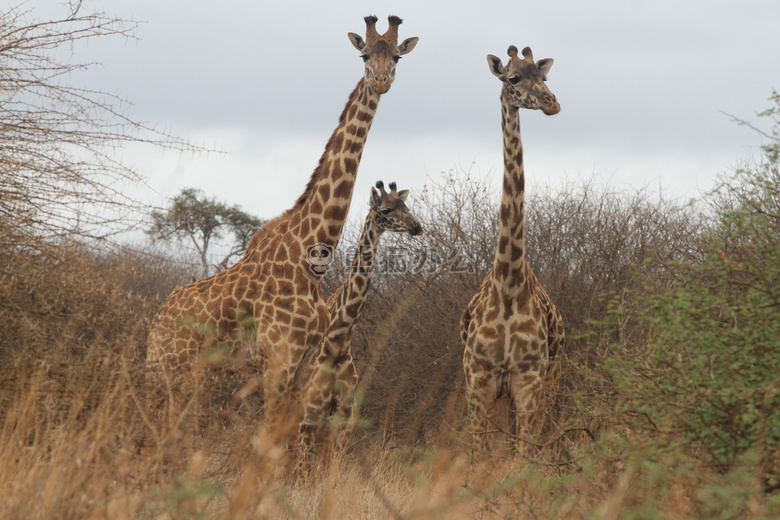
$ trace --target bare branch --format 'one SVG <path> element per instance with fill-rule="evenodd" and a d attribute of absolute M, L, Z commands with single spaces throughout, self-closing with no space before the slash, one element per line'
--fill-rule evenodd
<path fill-rule="evenodd" d="M 127 186 L 144 181 L 140 173 L 122 162 L 118 152 L 126 144 L 140 143 L 193 152 L 209 151 L 144 123 L 133 120 L 127 115 L 128 101 L 114 94 L 80 87 L 71 83 L 74 72 L 86 70 L 99 66 L 98 62 L 77 60 L 73 51 L 76 45 L 103 38 L 135 39 L 136 23 L 99 12 L 86 12 L 81 0 L 69 2 L 65 17 L 51 20 L 38 20 L 33 10 L 23 10 L 19 7 L 4 8 L 0 13 L 0 227 L 11 242 L 69 236 L 105 238 L 121 231 L 139 226 L 146 212 L 146 205 L 128 195 Z M 69 60 L 62 57 L 70 49 Z"/>

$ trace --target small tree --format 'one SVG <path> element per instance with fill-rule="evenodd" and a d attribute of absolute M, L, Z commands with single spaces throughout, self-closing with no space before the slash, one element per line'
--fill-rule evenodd
<path fill-rule="evenodd" d="M 217 271 L 225 269 L 232 257 L 239 254 L 245 250 L 254 233 L 264 224 L 264 220 L 246 213 L 237 205 L 230 206 L 213 198 L 206 197 L 200 189 L 184 188 L 180 194 L 171 199 L 171 204 L 167 210 L 152 212 L 153 224 L 147 232 L 153 240 L 168 239 L 191 241 L 198 252 L 202 267 L 202 277 L 207 277 L 209 270 L 208 252 L 213 240 L 222 239 L 227 232 L 233 236 L 233 244 L 220 262 L 214 265 Z"/>

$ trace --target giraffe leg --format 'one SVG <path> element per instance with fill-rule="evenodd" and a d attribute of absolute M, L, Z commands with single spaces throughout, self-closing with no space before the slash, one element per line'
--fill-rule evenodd
<path fill-rule="evenodd" d="M 298 464 L 299 472 L 305 473 L 310 465 L 315 454 L 315 444 L 325 418 L 326 406 L 333 400 L 333 383 L 335 379 L 335 374 L 331 363 L 325 359 L 318 359 L 308 383 L 304 389 L 301 401 L 302 413 L 298 428 L 298 444 L 299 460 Z"/>
<path fill-rule="evenodd" d="M 304 410 L 304 416 L 299 426 L 298 435 L 297 464 L 297 472 L 300 477 L 305 479 L 311 468 L 316 455 L 314 447 L 316 439 L 320 430 L 320 422 L 316 413 L 308 413 Z"/>
<path fill-rule="evenodd" d="M 526 455 L 534 451 L 548 411 L 544 407 L 544 397 L 545 391 L 544 382 L 538 373 L 527 373 L 514 376 L 511 382 L 512 394 L 516 412 L 516 423 L 515 434 L 518 440 L 517 450 L 519 454 Z"/>
<path fill-rule="evenodd" d="M 485 453 L 506 454 L 510 446 L 506 434 L 509 430 L 509 418 L 510 400 L 504 397 L 498 398 L 498 383 L 494 378 L 469 391 L 469 406 L 471 429 L 474 449 Z"/>
<path fill-rule="evenodd" d="M 313 398 L 307 397 L 307 403 L 304 405 L 302 417 L 298 429 L 298 447 L 305 456 L 310 456 L 315 454 L 315 448 L 316 440 L 321 430 L 324 419 L 324 407 L 325 401 L 319 394 Z"/>
<path fill-rule="evenodd" d="M 299 425 L 298 436 L 299 458 L 298 470 L 301 475 L 306 475 L 316 453 L 314 447 L 326 419 L 330 419 L 330 436 L 335 436 L 335 443 L 339 450 L 345 447 L 357 420 L 357 408 L 354 398 L 354 391 L 357 385 L 358 377 L 351 356 L 347 355 L 346 359 L 334 367 L 328 357 L 319 360 L 305 391 L 302 401 L 303 414 Z M 331 409 L 335 412 L 331 418 L 326 417 Z"/>
<path fill-rule="evenodd" d="M 274 345 L 266 350 L 266 354 L 263 360 L 264 371 L 263 382 L 265 416 L 264 425 L 265 434 L 269 436 L 269 440 L 274 443 L 284 445 L 294 445 L 299 421 L 298 396 L 293 395 L 293 384 L 296 370 L 303 356 L 304 347 L 288 340 L 284 344 L 284 348 Z"/>
<path fill-rule="evenodd" d="M 549 362 L 544 379 L 544 394 L 542 403 L 542 407 L 547 415 L 551 412 L 557 398 L 558 392 L 561 368 L 561 360 L 557 358 Z"/>
<path fill-rule="evenodd" d="M 358 404 L 355 393 L 358 381 L 358 377 L 352 357 L 348 356 L 347 360 L 343 362 L 338 368 L 337 377 L 334 389 L 337 395 L 337 404 L 336 411 L 333 422 L 334 427 L 337 428 L 336 439 L 336 446 L 338 450 L 346 449 L 348 441 L 357 425 L 359 419 Z"/>
<path fill-rule="evenodd" d="M 560 356 L 562 355 L 565 339 L 565 333 L 563 325 L 563 321 L 556 309 L 550 322 L 548 354 L 547 364 L 544 379 L 544 395 L 543 406 L 548 415 L 552 410 L 557 398 L 559 385 L 562 361 Z"/>

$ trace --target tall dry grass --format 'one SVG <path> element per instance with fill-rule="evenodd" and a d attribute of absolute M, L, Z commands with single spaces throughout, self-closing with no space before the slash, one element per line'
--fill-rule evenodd
<path fill-rule="evenodd" d="M 459 311 L 483 273 L 448 271 L 376 274 L 376 286 L 354 340 L 364 393 L 363 416 L 366 420 L 343 452 L 323 453 L 305 479 L 290 471 L 295 458 L 277 440 L 286 433 L 262 430 L 261 407 L 252 376 L 232 381 L 223 396 L 204 384 L 186 403 L 164 401 L 162 415 L 150 393 L 143 364 L 147 323 L 171 288 L 189 276 L 166 262 L 126 252 L 97 253 L 78 244 L 62 243 L 0 252 L 0 518 L 51 519 L 309 518 L 414 519 L 560 518 L 773 518 L 780 510 L 775 494 L 765 493 L 760 474 L 745 461 L 726 474 L 696 463 L 672 441 L 660 452 L 624 421 L 588 409 L 589 394 L 608 402 L 608 389 L 593 384 L 588 375 L 603 353 L 587 333 L 607 305 L 597 296 L 607 284 L 615 295 L 634 281 L 623 266 L 641 259 L 624 241 L 640 232 L 658 255 L 673 255 L 697 219 L 664 211 L 664 204 L 644 195 L 632 199 L 588 188 L 537 200 L 536 235 L 552 232 L 562 207 L 581 207 L 585 214 L 566 229 L 568 263 L 546 263 L 537 259 L 539 276 L 565 313 L 570 338 L 566 354 L 567 373 L 544 446 L 529 460 L 475 454 L 461 427 L 465 405 L 456 328 Z M 479 204 L 473 204 L 468 230 L 486 233 L 476 241 L 489 253 L 492 239 L 489 220 L 480 224 Z M 437 228 L 430 217 L 431 251 L 449 244 L 446 226 Z M 578 269 L 601 264 L 599 254 L 613 262 L 610 267 L 584 278 Z M 586 232 L 599 235 L 598 248 L 572 247 Z M 626 323 L 627 342 L 641 342 L 644 332 Z M 587 220 L 598 203 L 611 217 Z M 558 243 L 541 240 L 535 246 L 537 252 Z M 474 266 L 487 263 L 475 252 Z M 194 428 L 184 427 L 197 414 Z M 488 192 L 477 187 L 469 196 Z"/>

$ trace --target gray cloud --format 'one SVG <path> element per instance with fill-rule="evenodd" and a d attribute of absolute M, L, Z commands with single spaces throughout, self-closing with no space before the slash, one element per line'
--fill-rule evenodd
<path fill-rule="evenodd" d="M 376 2 L 368 9 L 363 2 L 164 2 L 153 0 L 113 0 L 106 10 L 142 21 L 138 42 L 97 43 L 79 51 L 102 60 L 106 66 L 76 79 L 131 98 L 135 118 L 157 122 L 177 134 L 213 142 L 226 135 L 237 136 L 229 157 L 187 162 L 176 167 L 152 157 L 140 160 L 161 196 L 169 196 L 183 186 L 207 187 L 223 199 L 242 202 L 253 192 L 246 208 L 267 217 L 288 207 L 305 184 L 351 90 L 362 74 L 362 63 L 345 33 L 364 31 L 363 15 L 378 14 L 382 23 L 391 12 L 404 18 L 400 37 L 420 36 L 418 47 L 400 62 L 395 86 L 384 96 L 367 145 L 356 196 L 375 179 L 398 173 L 398 182 L 414 189 L 428 173 L 476 161 L 480 172 L 500 177 L 499 83 L 488 71 L 485 56 L 490 53 L 505 57 L 507 45 L 532 46 L 536 58 L 555 58 L 548 84 L 562 102 L 562 113 L 551 118 L 524 112 L 521 117 L 529 171 L 542 180 L 601 171 L 627 183 L 658 182 L 684 194 L 696 187 L 708 188 L 715 175 L 749 153 L 759 140 L 753 133 L 730 122 L 721 110 L 749 119 L 766 107 L 766 100 L 780 79 L 775 61 L 780 51 L 775 25 L 780 18 L 780 3 L 747 1 L 680 2 L 676 1 L 585 2 Z M 282 191 L 234 189 L 236 185 L 261 185 L 265 179 Z"/>

